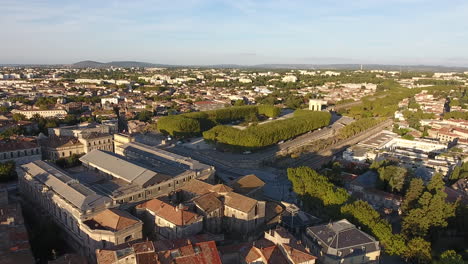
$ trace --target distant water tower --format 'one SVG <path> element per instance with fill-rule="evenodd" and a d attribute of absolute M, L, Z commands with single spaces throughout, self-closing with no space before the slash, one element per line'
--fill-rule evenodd
<path fill-rule="evenodd" d="M 327 101 L 322 100 L 318 99 L 310 99 L 309 102 L 309 110 L 314 111 L 321 111 L 323 105 L 327 105 Z"/>
<path fill-rule="evenodd" d="M 66 99 L 62 97 L 61 97 L 59 98 L 58 98 L 56 102 L 58 103 L 56 104 L 65 104 L 66 103 Z"/>

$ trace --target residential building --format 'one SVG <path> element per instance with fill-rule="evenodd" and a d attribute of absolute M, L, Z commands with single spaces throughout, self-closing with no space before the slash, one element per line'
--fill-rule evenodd
<path fill-rule="evenodd" d="M 310 264 L 314 264 L 317 258 L 311 254 L 309 252 L 302 244 L 302 242 L 293 237 L 287 230 L 281 227 L 277 227 L 277 228 L 269 230 L 264 233 L 264 238 L 252 242 L 237 244 L 236 245 L 220 247 L 220 251 L 222 255 L 222 260 L 224 264 L 251 263 L 259 263 Z"/>
<path fill-rule="evenodd" d="M 41 110 L 21 110 L 15 109 L 11 111 L 12 115 L 16 113 L 24 115 L 27 119 L 31 119 L 33 116 L 38 115 L 42 117 L 47 118 L 53 117 L 62 118 L 66 116 L 67 114 L 66 110 L 61 109 Z"/>
<path fill-rule="evenodd" d="M 247 235 L 253 232 L 259 227 L 264 224 L 265 218 L 266 202 L 258 200 L 233 192 L 231 188 L 222 184 L 213 185 L 197 180 L 193 180 L 180 188 L 182 200 L 186 202 L 191 202 L 195 203 L 197 212 L 201 213 L 209 224 L 204 225 L 209 226 L 208 230 L 220 230 L 224 229 L 229 233 Z M 211 193 L 211 197 L 207 195 Z"/>
<path fill-rule="evenodd" d="M 292 75 L 287 75 L 282 78 L 282 82 L 297 82 L 298 78 L 296 76 Z"/>
<path fill-rule="evenodd" d="M 4 188 L 0 188 L 0 259 L 0 263 L 11 264 L 19 263 L 23 264 L 32 264 L 36 262 L 32 254 L 28 238 L 28 233 L 25 226 L 20 204 L 14 201 L 9 200 L 7 190 Z"/>
<path fill-rule="evenodd" d="M 144 216 L 149 221 L 146 221 L 157 238 L 168 239 L 174 239 L 187 237 L 195 235 L 199 233 L 203 230 L 203 218 L 202 216 L 190 211 L 187 207 L 182 204 L 174 206 L 168 203 L 158 199 L 152 199 L 136 206 L 137 214 Z"/>
<path fill-rule="evenodd" d="M 185 264 L 222 264 L 215 241 L 201 241 L 196 237 L 189 238 L 174 240 L 160 240 L 155 242 L 149 241 L 137 241 L 119 245 L 110 249 L 97 250 L 96 253 L 97 264 Z"/>

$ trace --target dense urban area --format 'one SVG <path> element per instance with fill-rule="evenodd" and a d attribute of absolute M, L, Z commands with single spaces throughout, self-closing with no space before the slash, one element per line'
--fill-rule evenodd
<path fill-rule="evenodd" d="M 85 67 L 81 64 L 56 67 L 0 67 L 0 263 L 96 263 L 100 264 L 271 263 L 311 264 L 354 263 L 420 263 L 461 264 L 468 262 L 468 161 L 468 72 L 422 72 L 361 69 L 357 70 L 318 69 L 299 70 L 224 68 Z"/>

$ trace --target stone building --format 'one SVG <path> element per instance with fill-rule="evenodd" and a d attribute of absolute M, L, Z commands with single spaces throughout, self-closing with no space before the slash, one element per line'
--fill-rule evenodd
<path fill-rule="evenodd" d="M 45 159 L 52 160 L 56 160 L 60 158 L 66 158 L 71 156 L 74 154 L 78 155 L 85 154 L 93 150 L 102 150 L 106 151 L 113 152 L 113 136 L 109 134 L 105 134 L 96 132 L 92 132 L 88 133 L 82 133 L 78 134 L 78 137 L 70 136 L 51 136 L 45 139 L 39 140 L 42 147 Z"/>
<path fill-rule="evenodd" d="M 158 199 L 153 199 L 141 204 L 136 207 L 137 214 L 142 215 L 146 212 L 146 218 L 148 223 L 156 237 L 160 239 L 173 239 L 187 237 L 195 235 L 199 233 L 203 230 L 203 217 L 193 212 L 189 211 L 187 207 L 181 204 L 174 206 L 168 203 Z"/>
<path fill-rule="evenodd" d="M 281 227 L 264 232 L 264 237 L 258 240 L 251 242 L 243 243 L 235 245 L 220 247 L 220 251 L 222 255 L 222 261 L 226 264 L 249 263 L 274 263 L 307 264 L 315 264 L 317 258 L 311 254 L 307 248 L 302 243 L 302 242 L 296 239 L 285 229 Z"/>
<path fill-rule="evenodd" d="M 22 165 L 17 169 L 19 178 L 19 189 L 25 199 L 37 205 L 38 210 L 44 213 L 62 229 L 67 238 L 67 243 L 80 254 L 86 256 L 92 260 L 96 249 L 101 249 L 136 239 L 142 238 L 142 222 L 128 213 L 114 208 L 116 204 L 110 198 L 100 195 L 59 169 L 43 161 L 35 161 L 30 163 Z"/>
<path fill-rule="evenodd" d="M 42 152 L 40 147 L 34 139 L 24 138 L 20 138 L 15 140 L 7 140 L 9 141 L 1 140 L 0 143 L 0 162 L 14 161 L 17 164 L 22 164 L 30 162 L 41 159 Z"/>
<path fill-rule="evenodd" d="M 78 138 L 78 139 L 84 146 L 84 153 L 88 153 L 93 150 L 96 149 L 106 151 L 113 152 L 114 148 L 113 141 L 113 137 L 111 134 L 107 134 L 96 132 L 91 132 L 93 133 L 88 133 L 80 134 Z"/>
<path fill-rule="evenodd" d="M 167 194 L 176 190 L 192 179 L 211 179 L 214 175 L 214 171 L 213 167 L 202 164 L 197 161 L 144 145 L 139 143 L 138 147 L 131 150 L 127 147 L 125 154 L 136 153 L 130 158 L 99 150 L 93 150 L 79 159 L 83 166 L 83 174 L 90 174 L 89 183 L 102 190 L 112 199 L 120 205 L 133 204 Z M 192 162 L 195 166 L 186 166 Z"/>
<path fill-rule="evenodd" d="M 16 113 L 24 115 L 27 119 L 30 119 L 36 115 L 38 115 L 45 118 L 55 117 L 62 118 L 66 116 L 68 112 L 62 109 L 40 110 L 19 110 L 15 109 L 11 111 L 12 115 Z"/>
<path fill-rule="evenodd" d="M 83 143 L 78 140 L 77 138 L 65 136 L 61 137 L 52 136 L 45 139 L 40 140 L 39 142 L 42 148 L 43 155 L 44 159 L 51 160 L 56 160 L 60 158 L 66 158 L 72 156 L 73 154 L 80 155 L 84 153 L 84 147 Z"/>
<path fill-rule="evenodd" d="M 212 231 L 223 230 L 228 232 L 246 235 L 253 232 L 258 228 L 264 224 L 265 218 L 266 202 L 258 200 L 233 192 L 231 188 L 222 184 L 213 185 L 197 180 L 192 180 L 180 189 L 182 198 L 185 202 L 185 204 L 194 203 L 196 207 L 196 211 L 204 215 L 205 227 L 208 231 Z"/>

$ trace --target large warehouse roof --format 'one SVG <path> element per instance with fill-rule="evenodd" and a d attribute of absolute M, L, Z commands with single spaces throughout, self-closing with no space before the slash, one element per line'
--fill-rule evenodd
<path fill-rule="evenodd" d="M 79 159 L 84 164 L 98 169 L 113 176 L 113 177 L 121 179 L 129 183 L 134 183 L 138 185 L 142 186 L 158 174 L 156 172 L 149 170 L 143 167 L 130 162 L 114 154 L 106 152 L 99 150 L 93 150 Z"/>

